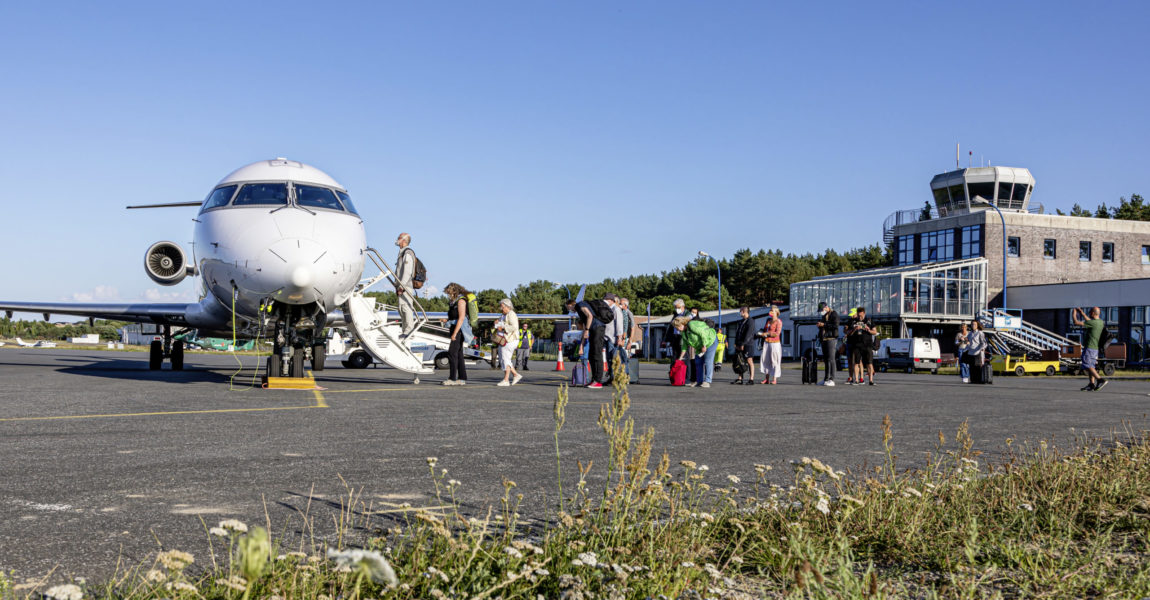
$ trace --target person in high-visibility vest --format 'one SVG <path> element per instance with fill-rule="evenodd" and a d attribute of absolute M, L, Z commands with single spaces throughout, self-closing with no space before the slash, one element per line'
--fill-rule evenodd
<path fill-rule="evenodd" d="M 718 342 L 715 353 L 715 370 L 719 370 L 719 365 L 722 363 L 725 352 L 727 335 L 723 331 L 716 329 L 717 340 Z"/>
<path fill-rule="evenodd" d="M 528 366 L 528 362 L 533 344 L 534 340 L 533 334 L 530 330 L 527 322 L 523 322 L 521 326 L 519 345 L 516 350 L 516 360 L 517 368 L 524 370 L 529 370 Z"/>

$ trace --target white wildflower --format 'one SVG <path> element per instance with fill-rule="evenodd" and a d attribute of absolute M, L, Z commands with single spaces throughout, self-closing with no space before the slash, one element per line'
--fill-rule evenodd
<path fill-rule="evenodd" d="M 815 508 L 820 512 L 825 515 L 830 513 L 828 499 L 826 496 L 820 496 L 816 504 Z"/>
<path fill-rule="evenodd" d="M 523 558 L 523 554 L 517 549 L 510 546 L 508 546 L 503 549 L 504 553 L 514 558 L 519 559 Z"/>
<path fill-rule="evenodd" d="M 173 570 L 178 571 L 183 569 L 187 566 L 194 563 L 194 556 L 188 553 L 178 550 L 169 550 L 171 551 L 161 552 L 157 555 L 157 559 L 163 566 L 169 570 Z"/>
<path fill-rule="evenodd" d="M 1019 504 L 1019 508 L 1026 511 L 1031 512 L 1033 512 L 1033 507 L 1031 504 L 1027 503 Z"/>
<path fill-rule="evenodd" d="M 597 566 L 598 562 L 598 557 L 596 553 L 592 552 L 585 552 L 578 555 L 578 560 L 582 561 L 582 563 L 588 566 L 593 567 Z"/>
<path fill-rule="evenodd" d="M 916 489 L 912 487 L 906 488 L 906 492 L 913 496 L 921 498 L 922 497 L 922 493 Z"/>
<path fill-rule="evenodd" d="M 694 461 L 686 460 L 682 460 L 679 464 L 684 467 L 688 469 L 694 469 L 698 466 Z"/>
<path fill-rule="evenodd" d="M 44 597 L 59 600 L 81 600 L 83 597 L 83 592 L 79 586 L 72 584 L 65 584 L 52 587 L 44 592 Z"/>
<path fill-rule="evenodd" d="M 737 555 L 732 555 L 730 558 L 730 562 L 734 563 L 735 564 L 743 564 L 744 561 L 742 557 Z"/>
<path fill-rule="evenodd" d="M 732 483 L 737 484 L 741 481 L 739 477 L 735 475 L 732 474 L 727 476 L 727 479 Z"/>
<path fill-rule="evenodd" d="M 164 585 L 165 590 L 172 592 L 185 592 L 198 593 L 198 589 L 193 585 L 186 582 L 171 582 Z"/>
<path fill-rule="evenodd" d="M 701 472 L 705 472 L 709 471 L 709 467 L 706 465 L 702 465 L 697 469 Z"/>
<path fill-rule="evenodd" d="M 689 561 L 685 561 L 680 564 L 680 567 L 685 568 L 694 568 L 696 567 L 695 563 Z"/>
<path fill-rule="evenodd" d="M 232 589 L 236 591 L 245 591 L 247 587 L 247 582 L 241 577 L 237 576 L 233 576 L 227 579 L 216 579 L 215 583 Z"/>
<path fill-rule="evenodd" d="M 386 559 L 379 552 L 358 550 L 338 551 L 334 549 L 329 549 L 326 556 L 340 565 L 345 565 L 361 571 L 377 583 L 392 586 L 397 585 L 397 579 L 394 571 Z"/>
<path fill-rule="evenodd" d="M 461 486 L 461 482 L 460 481 L 455 479 L 452 479 L 448 481 L 448 485 L 451 487 L 457 487 Z"/>
<path fill-rule="evenodd" d="M 245 533 L 249 530 L 246 524 L 236 519 L 229 519 L 221 521 L 217 527 L 239 533 Z"/>
<path fill-rule="evenodd" d="M 438 457 L 427 457 L 426 460 L 427 464 L 432 468 L 436 467 L 435 466 L 438 461 Z"/>
<path fill-rule="evenodd" d="M 227 537 L 229 534 L 227 530 L 221 527 L 213 527 L 209 529 L 209 533 L 214 536 L 221 537 Z"/>
<path fill-rule="evenodd" d="M 144 579 L 150 582 L 157 583 L 165 581 L 167 578 L 166 574 L 162 571 L 155 569 L 151 569 L 145 573 Z"/>
<path fill-rule="evenodd" d="M 577 558 L 572 560 L 571 565 L 576 567 L 580 567 L 584 566 L 584 564 L 581 560 Z"/>
<path fill-rule="evenodd" d="M 712 523 L 716 520 L 712 514 L 705 512 L 701 512 L 703 513 L 698 513 L 698 518 L 708 523 Z"/>

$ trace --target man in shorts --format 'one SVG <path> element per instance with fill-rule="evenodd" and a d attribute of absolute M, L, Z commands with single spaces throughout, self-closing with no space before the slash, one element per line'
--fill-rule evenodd
<path fill-rule="evenodd" d="M 873 339 L 877 332 L 872 321 L 866 315 L 865 307 L 858 307 L 848 325 L 847 334 L 851 351 L 851 357 L 853 365 L 854 385 L 862 385 L 864 374 L 868 377 L 868 385 L 874 385 L 873 348 Z"/>
<path fill-rule="evenodd" d="M 1089 382 L 1081 391 L 1096 391 L 1101 389 L 1109 382 L 1099 375 L 1097 369 L 1097 362 L 1099 357 L 1100 341 L 1106 323 L 1100 317 L 1100 307 L 1094 307 L 1090 309 L 1090 318 L 1086 320 L 1084 311 L 1076 307 L 1073 313 L 1073 323 L 1082 328 L 1083 343 L 1082 362 L 1083 370 L 1088 374 Z"/>

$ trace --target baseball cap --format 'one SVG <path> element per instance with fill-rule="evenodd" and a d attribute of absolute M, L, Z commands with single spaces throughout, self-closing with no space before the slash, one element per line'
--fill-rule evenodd
<path fill-rule="evenodd" d="M 618 300 L 618 296 L 613 293 L 607 292 L 602 299 L 616 301 Z"/>

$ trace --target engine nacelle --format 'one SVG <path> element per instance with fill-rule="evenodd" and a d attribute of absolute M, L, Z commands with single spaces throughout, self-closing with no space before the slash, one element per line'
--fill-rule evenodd
<path fill-rule="evenodd" d="M 186 278 L 191 271 L 188 267 L 186 256 L 181 247 L 173 242 L 163 241 L 154 244 L 147 249 L 145 256 L 145 269 L 149 277 L 158 284 L 166 286 L 176 285 Z"/>

